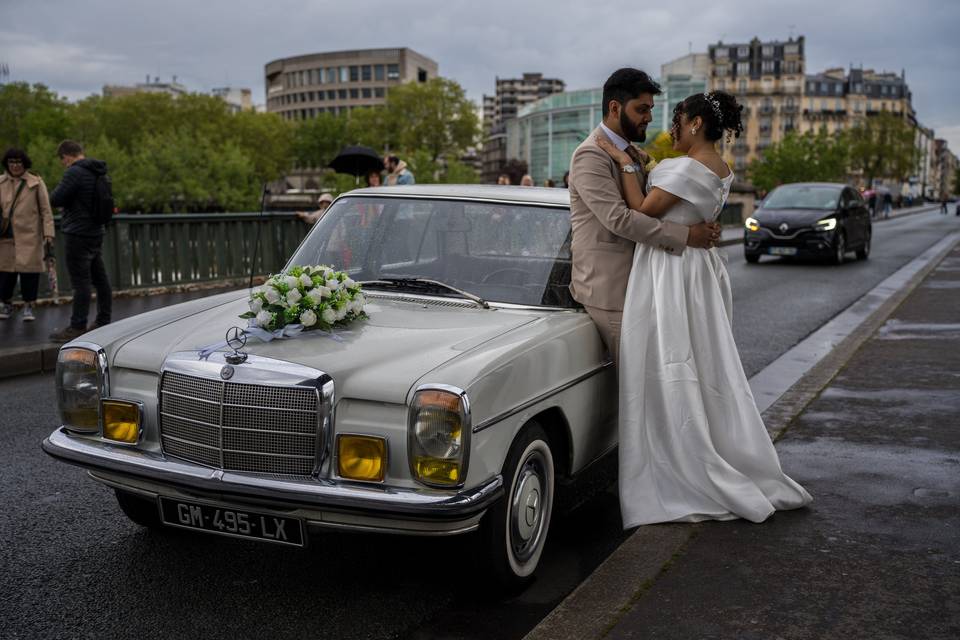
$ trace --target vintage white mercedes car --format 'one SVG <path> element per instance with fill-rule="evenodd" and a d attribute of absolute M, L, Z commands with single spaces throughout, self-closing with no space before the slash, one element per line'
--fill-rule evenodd
<path fill-rule="evenodd" d="M 365 288 L 367 318 L 331 335 L 316 331 L 269 342 L 240 339 L 204 358 L 201 348 L 220 342 L 233 327 L 246 325 L 248 291 L 230 292 L 150 312 L 92 331 L 60 349 L 55 385 L 63 424 L 42 445 L 54 458 L 87 468 L 93 478 L 115 489 L 120 507 L 129 518 L 143 526 L 168 526 L 298 546 L 308 545 L 311 530 L 324 528 L 427 535 L 473 534 L 486 553 L 493 576 L 503 584 L 522 585 L 535 570 L 544 548 L 558 487 L 616 448 L 616 389 L 614 372 L 590 317 L 570 298 L 570 221 L 568 192 L 559 189 L 471 186 L 413 186 L 355 190 L 338 198 L 286 266 L 325 264 L 346 271 Z"/>

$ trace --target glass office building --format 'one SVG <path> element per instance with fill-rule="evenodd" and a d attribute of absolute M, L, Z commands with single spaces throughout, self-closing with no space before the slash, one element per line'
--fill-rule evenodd
<path fill-rule="evenodd" d="M 602 89 L 598 88 L 554 94 L 522 108 L 515 119 L 507 120 L 507 158 L 524 160 L 528 165 L 530 174 L 537 186 L 542 185 L 546 179 L 553 179 L 560 187 L 563 175 L 569 168 L 571 158 L 577 146 L 586 139 L 602 120 Z M 656 96 L 653 117 L 647 131 L 647 140 L 651 141 L 663 129 L 666 95 Z"/>

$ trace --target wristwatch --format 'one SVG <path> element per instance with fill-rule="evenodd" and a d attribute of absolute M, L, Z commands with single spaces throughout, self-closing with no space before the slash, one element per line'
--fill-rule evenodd
<path fill-rule="evenodd" d="M 621 173 L 637 173 L 639 170 L 636 165 L 631 163 L 626 165 L 621 166 Z"/>

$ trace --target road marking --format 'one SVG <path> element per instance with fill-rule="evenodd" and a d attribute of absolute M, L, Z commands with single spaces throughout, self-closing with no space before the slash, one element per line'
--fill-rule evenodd
<path fill-rule="evenodd" d="M 783 354 L 751 378 L 749 382 L 759 410 L 762 414 L 809 371 L 869 318 L 886 301 L 910 283 L 913 278 L 931 263 L 941 260 L 960 239 L 960 232 L 954 232 L 947 236 L 890 276 L 808 337 Z"/>

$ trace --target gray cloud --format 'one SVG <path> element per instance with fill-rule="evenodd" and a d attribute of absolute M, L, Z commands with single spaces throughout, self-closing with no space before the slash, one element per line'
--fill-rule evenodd
<path fill-rule="evenodd" d="M 960 3 L 916 0 L 906 4 L 889 0 L 809 0 L 803 3 L 755 0 L 708 1 L 676 0 L 663 6 L 531 0 L 468 2 L 461 0 L 352 1 L 280 0 L 246 6 L 226 0 L 106 1 L 37 0 L 21 11 L 6 1 L 0 11 L 0 61 L 9 64 L 13 79 L 43 83 L 72 98 L 100 91 L 103 84 L 140 82 L 147 74 L 168 79 L 173 75 L 194 91 L 225 85 L 248 86 L 262 102 L 264 64 L 276 58 L 321 51 L 387 46 L 409 46 L 437 60 L 443 75 L 459 80 L 473 100 L 493 91 L 494 79 L 533 70 L 564 79 L 572 89 L 599 86 L 611 69 L 630 64 L 658 74 L 660 64 L 718 41 L 743 42 L 753 38 L 784 39 L 792 33 L 806 36 L 808 71 L 849 64 L 898 72 L 905 69 L 920 121 L 948 138 L 955 153 L 960 147 L 960 83 L 955 82 L 960 54 Z"/>

